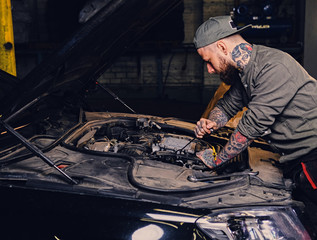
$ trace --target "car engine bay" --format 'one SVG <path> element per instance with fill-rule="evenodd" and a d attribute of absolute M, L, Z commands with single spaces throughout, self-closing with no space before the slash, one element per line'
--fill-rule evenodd
<path fill-rule="evenodd" d="M 211 148 L 215 156 L 223 146 L 219 143 L 198 139 L 176 129 L 172 131 L 163 128 L 156 122 L 146 118 L 138 118 L 136 119 L 116 119 L 109 120 L 104 123 L 95 123 L 86 125 L 74 134 L 64 141 L 65 143 L 79 150 L 83 150 L 103 152 L 125 154 L 139 158 L 155 160 L 176 165 L 198 170 L 206 170 L 208 169 L 195 154 L 200 151 Z M 237 156 L 233 161 L 242 161 L 241 156 Z"/>

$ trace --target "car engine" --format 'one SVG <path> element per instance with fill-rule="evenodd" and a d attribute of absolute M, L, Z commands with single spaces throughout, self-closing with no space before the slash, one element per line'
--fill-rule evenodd
<path fill-rule="evenodd" d="M 168 129 L 147 118 L 140 118 L 136 119 L 128 119 L 112 120 L 98 124 L 88 125 L 82 128 L 77 135 L 70 138 L 68 143 L 77 149 L 101 152 L 125 154 L 137 158 L 156 160 L 164 162 L 178 165 L 193 169 L 208 169 L 196 156 L 196 152 L 211 148 L 216 156 L 222 147 L 221 143 L 206 141 L 202 139 L 198 139 L 186 132 L 176 128 L 172 129 Z M 242 156 L 237 156 L 234 161 L 240 161 Z"/>

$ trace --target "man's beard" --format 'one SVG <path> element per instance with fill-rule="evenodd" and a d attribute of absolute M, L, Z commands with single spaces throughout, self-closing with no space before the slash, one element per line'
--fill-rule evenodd
<path fill-rule="evenodd" d="M 222 58 L 220 59 L 221 63 L 221 69 L 219 72 L 220 79 L 226 84 L 229 85 L 233 85 L 239 78 L 238 70 L 233 66 L 228 63 L 227 63 L 225 59 Z"/>

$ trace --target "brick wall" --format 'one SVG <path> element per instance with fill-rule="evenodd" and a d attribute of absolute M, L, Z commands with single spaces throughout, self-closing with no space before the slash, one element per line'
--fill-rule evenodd
<path fill-rule="evenodd" d="M 190 47 L 178 48 L 166 53 L 160 53 L 144 54 L 140 53 L 136 56 L 129 57 L 125 56 L 118 59 L 114 65 L 100 78 L 100 82 L 106 84 L 122 84 L 119 86 L 115 86 L 119 92 L 131 88 L 138 89 L 133 96 L 133 91 L 128 94 L 129 97 L 147 97 L 174 98 L 178 100 L 194 101 L 199 101 L 204 103 L 208 102 L 213 93 L 218 86 L 220 81 L 218 76 L 208 74 L 205 66 L 193 47 L 192 43 L 193 37 L 198 26 L 204 21 L 212 16 L 232 14 L 235 2 L 235 0 L 184 0 L 184 10 L 183 14 L 184 30 L 184 39 L 183 44 Z M 289 0 L 283 0 L 281 9 L 289 9 L 286 11 L 291 11 L 289 7 Z M 246 0 L 239 0 L 240 4 L 249 2 Z"/>
<path fill-rule="evenodd" d="M 184 38 L 183 45 L 191 47 L 177 48 L 165 53 L 158 53 L 154 51 L 150 54 L 148 53 L 144 54 L 140 53 L 136 56 L 124 56 L 118 59 L 111 68 L 100 77 L 99 81 L 103 84 L 111 85 L 117 91 L 119 95 L 134 98 L 142 98 L 154 97 L 174 99 L 182 101 L 199 102 L 207 103 L 218 86 L 220 81 L 218 76 L 210 76 L 192 44 L 194 34 L 198 26 L 205 20 L 212 16 L 229 14 L 233 7 L 234 0 L 184 0 L 184 11 L 183 15 L 184 29 Z"/>

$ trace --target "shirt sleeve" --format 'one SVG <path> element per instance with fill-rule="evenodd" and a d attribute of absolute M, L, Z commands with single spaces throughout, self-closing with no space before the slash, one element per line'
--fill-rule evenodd
<path fill-rule="evenodd" d="M 297 90 L 294 79 L 288 70 L 287 67 L 280 63 L 266 65 L 253 80 L 252 83 L 251 99 L 248 105 L 248 109 L 244 114 L 237 127 L 238 131 L 246 137 L 252 139 L 266 135 L 270 133 L 270 128 L 274 123 L 277 116 L 282 113 L 285 108 L 294 96 Z"/>
<path fill-rule="evenodd" d="M 239 81 L 230 87 L 230 88 L 219 101 L 218 101 L 216 106 L 230 119 L 234 116 L 246 106 L 245 95 L 245 91 L 242 85 L 241 81 Z"/>

